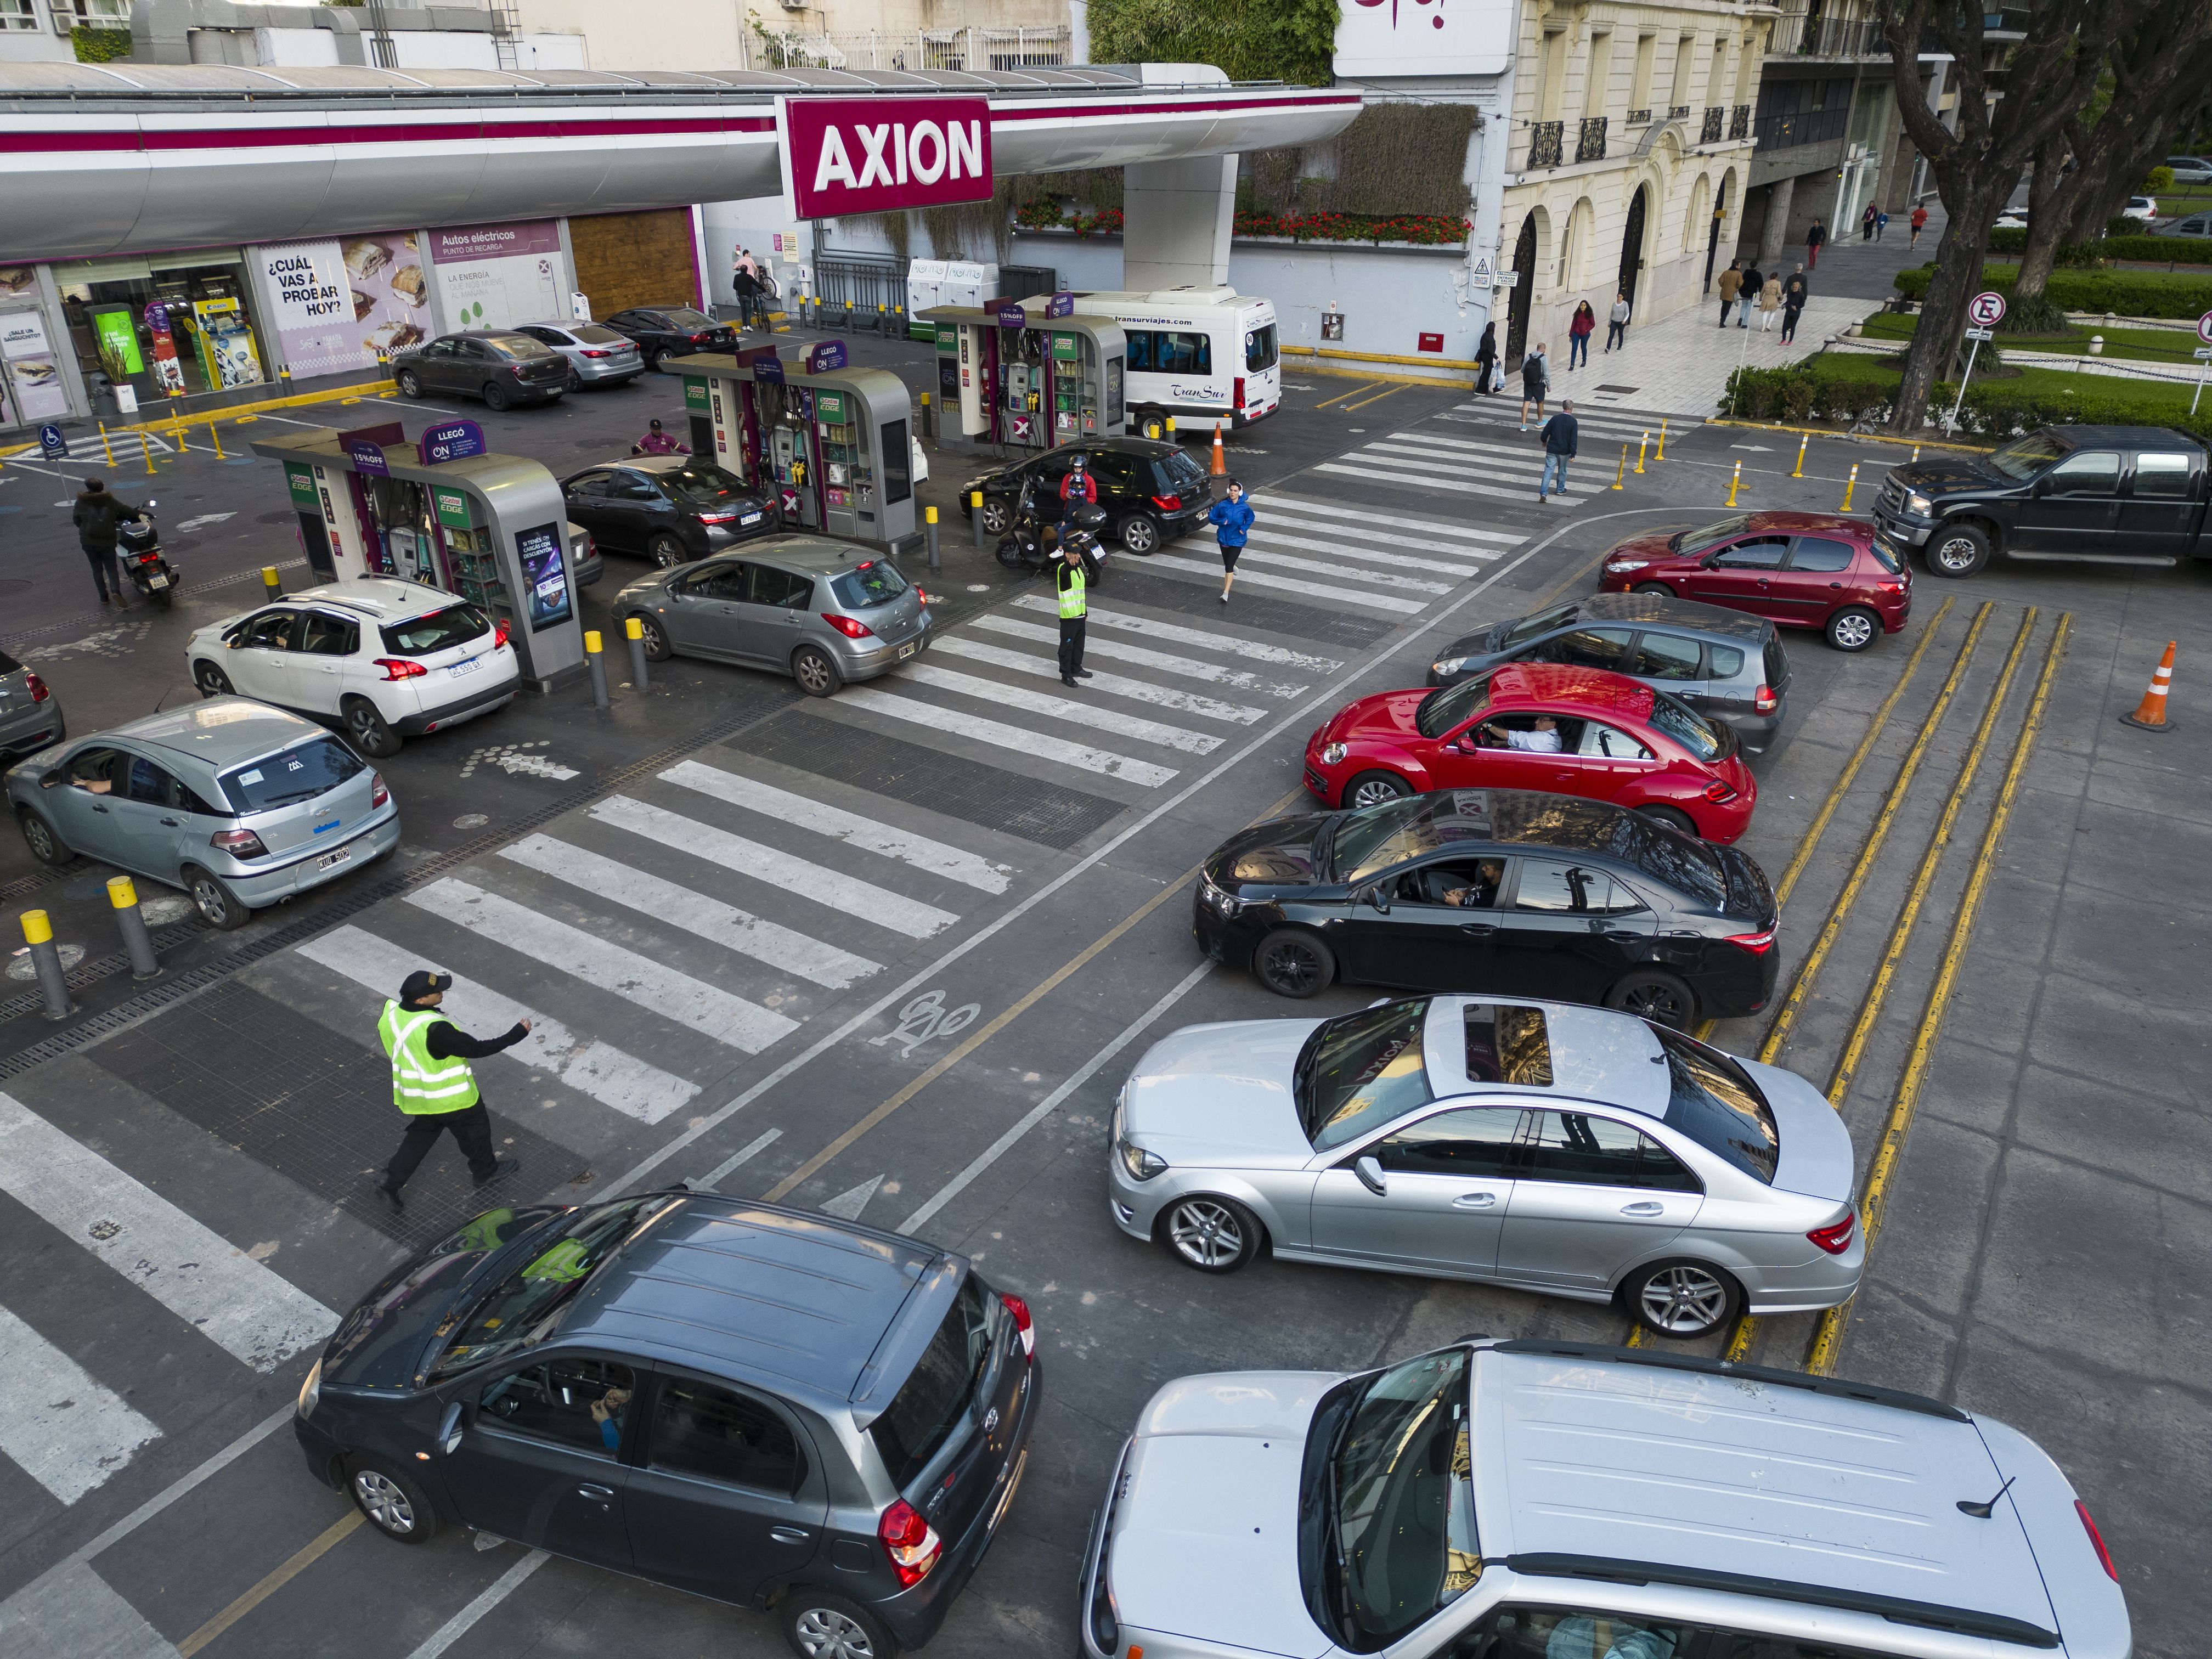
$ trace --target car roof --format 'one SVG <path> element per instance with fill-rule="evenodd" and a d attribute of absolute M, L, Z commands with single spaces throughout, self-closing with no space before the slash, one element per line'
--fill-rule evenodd
<path fill-rule="evenodd" d="M 1749 514 L 1744 533 L 1834 533 L 1862 539 L 1872 536 L 1873 526 L 1866 520 L 1837 514 L 1787 511 L 1766 511 Z"/>
<path fill-rule="evenodd" d="M 445 610 L 462 601 L 453 593 L 393 578 L 358 578 L 331 582 L 285 594 L 276 605 L 325 605 L 386 623 L 407 620 Z"/>
<path fill-rule="evenodd" d="M 830 573 L 860 568 L 886 558 L 878 550 L 830 538 L 802 533 L 750 541 L 714 556 L 719 559 L 769 560 L 796 569 L 817 573 Z"/>
<path fill-rule="evenodd" d="M 1432 1088 L 1440 1096 L 1502 1091 L 1571 1102 L 1580 1101 L 1613 1106 L 1655 1119 L 1663 1117 L 1670 1097 L 1669 1075 L 1660 1045 L 1645 1020 L 1631 1014 L 1581 1006 L 1492 995 L 1440 995 L 1432 998 L 1423 1042 Z M 1469 1077 L 1466 1065 L 1466 1042 L 1457 1028 L 1468 1006 L 1501 1006 L 1536 1008 L 1544 1015 L 1553 1080 L 1549 1085 L 1503 1084 Z"/>
<path fill-rule="evenodd" d="M 1613 713 L 1641 721 L 1648 719 L 1655 705 L 1655 692 L 1639 682 L 1607 671 L 1564 665 L 1515 662 L 1500 666 L 1490 676 L 1489 712 L 1499 712 L 1522 706 L 1571 703 Z"/>
<path fill-rule="evenodd" d="M 1603 1576 L 1590 1562 L 1635 1563 L 1656 1569 L 1644 1582 L 1696 1583 L 1700 1574 L 1768 1582 L 1756 1594 L 1790 1600 L 1779 1585 L 1844 1593 L 1828 1605 L 1914 1604 L 1980 1614 L 1983 1635 L 2012 1621 L 2019 1642 L 2058 1624 L 2017 1510 L 2000 1503 L 1984 1520 L 1961 1511 L 1960 1503 L 1988 1499 L 2005 1480 L 1971 1416 L 1917 1396 L 1794 1373 L 1588 1344 L 1528 1340 L 1476 1350 L 1473 1409 L 1481 1437 L 1476 1455 L 1478 1522 L 1487 1557 L 1500 1549 L 1515 1571 L 1545 1571 L 1528 1557 L 1551 1557 L 1554 1574 Z"/>
<path fill-rule="evenodd" d="M 873 1361 L 910 1345 L 888 1340 L 920 1292 L 924 1319 L 965 1271 L 965 1261 L 908 1239 L 829 1217 L 709 1194 L 685 1195 L 658 1215 L 590 1280 L 561 1324 L 562 1342 L 667 1358 L 781 1392 L 807 1393 L 835 1402 L 873 1395 Z"/>
<path fill-rule="evenodd" d="M 2066 447 L 2078 449 L 2120 448 L 2172 448 L 2201 452 L 2206 447 L 2198 441 L 2166 428 L 2149 426 L 2101 425 L 2069 425 L 2050 426 L 2041 429 Z"/>
<path fill-rule="evenodd" d="M 246 697 L 227 695 L 147 716 L 99 733 L 97 737 L 132 740 L 189 757 L 215 770 L 264 756 L 313 735 L 325 735 L 325 728 L 310 720 Z"/>
<path fill-rule="evenodd" d="M 1735 640 L 1762 641 L 1776 626 L 1765 618 L 1670 595 L 1635 592 L 1602 592 L 1587 596 L 1576 603 L 1576 614 L 1564 627 L 1591 623 L 1657 626 L 1671 630 Z"/>

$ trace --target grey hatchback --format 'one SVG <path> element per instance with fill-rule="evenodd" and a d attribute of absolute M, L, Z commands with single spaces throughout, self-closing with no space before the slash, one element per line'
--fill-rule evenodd
<path fill-rule="evenodd" d="M 11 760 L 62 741 L 67 732 L 59 700 L 35 672 L 0 651 L 0 761 Z"/>
<path fill-rule="evenodd" d="M 307 719 L 239 696 L 222 696 L 137 720 L 35 755 L 7 773 L 7 793 L 29 850 L 40 861 L 58 866 L 82 854 L 186 890 L 206 921 L 224 931 L 243 927 L 252 911 L 328 882 L 392 850 L 400 837 L 399 813 L 381 776 L 341 739 Z"/>
<path fill-rule="evenodd" d="M 792 675 L 811 696 L 830 696 L 847 682 L 874 678 L 927 649 L 933 623 L 924 592 L 908 583 L 890 559 L 851 544 L 817 536 L 796 535 L 750 544 L 743 557 L 719 556 L 656 574 L 625 586 L 615 598 L 616 621 L 639 620 L 647 657 L 656 662 L 679 654 L 728 661 Z"/>
<path fill-rule="evenodd" d="M 773 1610 L 793 1647 L 814 1659 L 884 1659 L 929 1641 L 991 1541 L 1018 1487 L 1041 1392 L 1031 1317 L 1023 1300 L 992 1289 L 963 1258 L 909 1238 L 811 1212 L 678 1188 L 585 1206 L 495 1209 L 392 1273 L 346 1316 L 301 1387 L 294 1430 L 313 1474 L 349 1495 L 372 1524 L 395 1542 L 422 1543 L 447 1522 L 726 1602 Z"/>

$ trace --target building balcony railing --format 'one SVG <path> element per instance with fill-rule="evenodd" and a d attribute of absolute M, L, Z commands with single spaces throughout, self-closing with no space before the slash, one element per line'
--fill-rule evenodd
<path fill-rule="evenodd" d="M 1528 165 L 1530 169 L 1556 167 L 1561 164 L 1565 121 L 1554 121 L 1534 123 Z"/>
<path fill-rule="evenodd" d="M 1887 52 L 1887 40 L 1879 18 L 1829 15 L 1820 8 L 1801 6 L 1785 11 L 1777 21 L 1767 47 L 1768 57 L 1793 56 L 1821 58 L 1843 58 L 1884 56 Z"/>
<path fill-rule="evenodd" d="M 1728 112 L 1727 106 L 1713 106 L 1705 107 L 1698 143 L 1712 143 L 1721 141 Z"/>
<path fill-rule="evenodd" d="M 1831 109 L 1762 116 L 1752 126 L 1757 149 L 1772 150 L 1837 141 L 1844 137 L 1849 124 L 1849 107 L 1841 106 Z"/>
<path fill-rule="evenodd" d="M 1652 112 L 1649 107 L 1628 111 L 1624 125 L 1632 126 L 1650 125 L 1652 118 Z"/>
<path fill-rule="evenodd" d="M 1738 105 L 1731 110 L 1728 137 L 1733 140 L 1742 140 L 1749 136 L 1753 107 L 1748 105 Z"/>
<path fill-rule="evenodd" d="M 1668 110 L 1668 118 L 1686 120 L 1692 113 L 1692 106 L 1687 105 L 1671 106 Z"/>
<path fill-rule="evenodd" d="M 1600 161 L 1607 158 L 1607 117 L 1585 117 L 1580 122 L 1576 158 L 1577 162 Z"/>

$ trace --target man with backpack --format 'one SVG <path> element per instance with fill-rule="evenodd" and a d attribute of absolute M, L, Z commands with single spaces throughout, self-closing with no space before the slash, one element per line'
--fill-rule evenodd
<path fill-rule="evenodd" d="M 1549 386 L 1548 368 L 1543 343 L 1539 342 L 1525 354 L 1521 370 L 1523 385 L 1523 405 L 1521 431 L 1531 430 L 1530 410 L 1534 409 L 1535 420 L 1543 419 L 1543 405 Z"/>
<path fill-rule="evenodd" d="M 1578 422 L 1574 414 L 1572 399 L 1563 400 L 1560 410 L 1544 422 L 1541 430 L 1545 455 L 1543 471 L 1540 483 L 1539 504 L 1546 503 L 1550 494 L 1565 495 L 1567 485 L 1567 464 L 1578 452 Z"/>

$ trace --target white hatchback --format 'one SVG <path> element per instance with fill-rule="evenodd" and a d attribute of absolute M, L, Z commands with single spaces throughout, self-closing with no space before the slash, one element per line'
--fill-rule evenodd
<path fill-rule="evenodd" d="M 509 623 L 452 593 L 393 579 L 374 578 L 333 582 L 306 590 L 198 629 L 187 642 L 188 664 L 194 684 L 204 698 L 234 693 L 339 723 L 362 754 L 376 759 L 397 753 L 403 738 L 439 731 L 506 705 L 519 689 L 519 660 L 508 641 Z"/>

